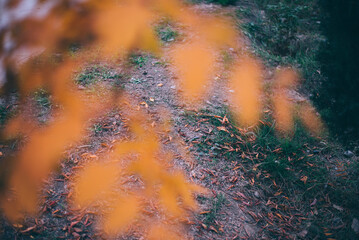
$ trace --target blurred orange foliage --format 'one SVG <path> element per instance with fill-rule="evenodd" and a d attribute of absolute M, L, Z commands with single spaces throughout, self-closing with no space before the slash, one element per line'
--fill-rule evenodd
<path fill-rule="evenodd" d="M 253 59 L 247 57 L 238 63 L 238 66 L 235 68 L 230 84 L 231 89 L 233 89 L 235 93 L 232 99 L 232 103 L 234 107 L 239 108 L 236 112 L 238 120 L 238 122 L 247 127 L 257 124 L 260 118 L 261 102 L 261 76 L 262 70 L 260 64 Z"/>
<path fill-rule="evenodd" d="M 298 79 L 296 72 L 290 69 L 286 69 L 282 70 L 278 70 L 275 77 L 275 89 L 273 98 L 274 106 L 275 111 L 274 111 L 276 122 L 276 128 L 280 131 L 284 133 L 290 133 L 293 129 L 294 125 L 293 112 L 294 114 L 293 104 L 290 100 L 288 95 L 289 93 L 288 91 L 296 86 Z"/>
<path fill-rule="evenodd" d="M 44 17 L 21 19 L 1 31 L 12 30 L 21 25 L 22 29 L 17 35 L 11 36 L 16 45 L 11 51 L 1 53 L 5 67 L 17 73 L 16 85 L 23 99 L 38 88 L 45 88 L 51 93 L 55 102 L 62 107 L 53 115 L 57 117 L 46 126 L 39 127 L 26 114 L 21 112 L 9 122 L 3 134 L 9 138 L 21 134 L 27 136 L 15 159 L 15 163 L 9 175 L 6 192 L 1 194 L 1 206 L 12 221 L 20 219 L 24 213 L 34 213 L 38 200 L 38 192 L 43 182 L 57 165 L 66 149 L 84 137 L 87 120 L 116 105 L 118 94 L 105 94 L 99 97 L 91 97 L 92 101 L 77 90 L 71 78 L 75 69 L 81 67 L 87 60 L 85 56 L 74 59 L 63 53 L 61 61 L 37 64 L 36 58 L 31 58 L 19 65 L 16 55 L 20 49 L 29 49 L 40 48 L 50 55 L 65 51 L 65 43 L 79 41 L 90 49 L 100 49 L 100 58 L 105 59 L 109 56 L 123 57 L 135 49 L 147 51 L 157 54 L 161 53 L 159 42 L 154 32 L 152 24 L 162 16 L 167 17 L 184 25 L 193 35 L 193 41 L 175 44 L 171 57 L 182 87 L 184 100 L 195 101 L 204 97 L 214 71 L 217 54 L 222 47 L 240 48 L 237 43 L 240 34 L 229 21 L 224 18 L 201 16 L 179 0 L 138 0 L 102 1 L 88 0 L 67 5 L 65 0 L 52 7 Z M 187 209 L 196 209 L 193 193 L 205 192 L 202 188 L 187 181 L 185 175 L 178 171 L 170 171 L 158 158 L 160 150 L 160 142 L 154 129 L 146 123 L 146 116 L 139 114 L 131 118 L 130 130 L 135 137 L 134 141 L 123 141 L 114 146 L 113 152 L 108 154 L 109 161 L 98 161 L 89 164 L 79 171 L 74 183 L 74 206 L 85 207 L 106 199 L 109 203 L 109 207 L 99 206 L 106 213 L 101 225 L 108 235 L 126 231 L 129 225 L 140 218 L 141 210 L 145 208 L 147 200 L 153 200 L 161 205 L 167 215 L 179 218 L 185 216 Z M 255 125 L 261 117 L 262 101 L 262 65 L 246 52 L 246 57 L 240 56 L 229 83 L 235 93 L 232 99 L 232 105 L 239 123 L 247 127 Z M 293 107 L 287 96 L 286 90 L 295 87 L 298 76 L 291 70 L 284 70 L 277 73 L 274 99 L 275 117 L 279 131 L 290 131 L 293 127 Z M 139 176 L 144 183 L 144 190 L 127 193 L 114 191 L 124 173 Z M 147 239 L 184 239 L 176 233 L 170 231 L 165 224 L 149 227 Z M 304 105 L 301 109 L 303 122 L 311 131 L 316 132 L 321 123 L 314 110 L 310 105 Z M 117 163 L 130 155 L 137 156 L 127 168 L 121 169 Z M 34 126 L 33 130 L 26 129 L 29 126 Z M 7 82 L 16 81 L 9 78 Z"/>
<path fill-rule="evenodd" d="M 208 84 L 211 74 L 214 74 L 213 70 L 215 62 L 215 58 L 209 47 L 200 42 L 192 43 L 176 46 L 173 56 L 173 61 L 174 65 L 178 67 L 178 73 L 180 81 L 182 85 L 183 91 L 184 96 L 186 101 L 199 101 L 203 97 L 206 92 L 205 91 L 209 87 L 205 85 Z"/>

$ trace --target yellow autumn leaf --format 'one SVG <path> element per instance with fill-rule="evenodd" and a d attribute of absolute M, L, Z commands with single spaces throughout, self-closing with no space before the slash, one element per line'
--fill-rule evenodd
<path fill-rule="evenodd" d="M 258 62 L 253 59 L 249 57 L 246 57 L 238 63 L 230 80 L 230 87 L 234 92 L 231 101 L 232 107 L 234 111 L 238 121 L 242 125 L 247 127 L 254 125 L 258 122 L 260 117 L 261 103 L 260 99 L 261 97 L 261 76 L 262 70 L 261 66 Z"/>
<path fill-rule="evenodd" d="M 195 23 L 195 29 L 199 31 L 200 36 L 206 41 L 207 41 L 212 45 L 223 48 L 225 46 L 234 48 L 235 46 L 236 33 L 234 29 L 235 29 L 230 22 L 225 20 L 224 18 L 216 17 L 202 17 L 199 21 Z"/>
<path fill-rule="evenodd" d="M 105 198 L 106 194 L 110 193 L 118 177 L 119 172 L 119 168 L 117 166 L 108 164 L 94 163 L 86 166 L 84 170 L 80 172 L 75 188 L 75 202 L 81 206 L 89 204 L 97 200 Z"/>
<path fill-rule="evenodd" d="M 172 56 L 174 64 L 178 74 L 181 87 L 182 87 L 184 99 L 186 100 L 190 100 L 194 102 L 199 101 L 201 97 L 203 97 L 209 87 L 209 80 L 212 73 L 213 75 L 213 67 L 215 63 L 214 56 L 209 47 L 205 44 L 201 42 L 196 42 L 192 43 L 188 43 L 179 45 L 174 49 Z"/>
<path fill-rule="evenodd" d="M 176 233 L 169 230 L 166 226 L 162 225 L 153 225 L 149 232 L 148 236 L 148 240 L 182 240 L 184 239 L 183 236 L 180 236 Z"/>
<path fill-rule="evenodd" d="M 204 190 L 198 186 L 187 183 L 183 174 L 178 172 L 173 174 L 169 175 L 162 176 L 163 182 L 160 192 L 160 198 L 163 205 L 174 215 L 180 215 L 181 211 L 179 204 L 180 199 L 183 202 L 184 206 L 194 209 L 196 208 L 196 205 L 193 196 L 194 193 L 204 193 Z"/>
<path fill-rule="evenodd" d="M 291 69 L 283 69 L 277 71 L 275 78 L 275 86 L 273 99 L 274 109 L 274 117 L 276 121 L 276 126 L 277 130 L 283 133 L 291 133 L 293 129 L 294 125 L 293 115 L 294 111 L 293 104 L 289 99 L 288 92 L 289 90 L 294 88 L 297 83 L 298 79 L 297 73 Z"/>
<path fill-rule="evenodd" d="M 121 231 L 123 231 L 138 217 L 140 206 L 140 201 L 136 197 L 132 196 L 128 196 L 128 197 L 120 199 L 117 201 L 111 210 L 104 218 L 103 227 L 104 231 L 108 234 L 113 235 Z"/>
<path fill-rule="evenodd" d="M 316 112 L 314 108 L 308 103 L 303 103 L 300 107 L 298 114 L 304 125 L 310 132 L 315 134 L 318 135 L 322 132 L 323 128 L 323 124 L 319 116 Z"/>
<path fill-rule="evenodd" d="M 119 4 L 112 4 L 99 12 L 94 23 L 94 27 L 99 36 L 99 44 L 102 45 L 106 53 L 122 53 L 136 47 L 142 48 L 145 50 L 151 50 L 155 51 L 158 50 L 157 42 L 154 34 L 151 28 L 151 24 L 154 20 L 155 15 L 150 12 L 140 1 L 126 1 Z"/>

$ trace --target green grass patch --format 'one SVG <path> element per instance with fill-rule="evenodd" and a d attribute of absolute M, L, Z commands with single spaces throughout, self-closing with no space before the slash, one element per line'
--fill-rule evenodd
<path fill-rule="evenodd" d="M 0 105 L 0 126 L 4 126 L 7 121 L 13 114 L 12 108 L 9 106 L 5 105 L 1 104 L 3 105 Z"/>
<path fill-rule="evenodd" d="M 37 110 L 37 118 L 40 123 L 46 123 L 48 120 L 53 107 L 53 104 L 51 100 L 51 96 L 50 93 L 43 89 L 39 89 L 33 93 L 33 98 L 35 102 L 35 106 Z"/>
<path fill-rule="evenodd" d="M 91 85 L 101 80 L 109 80 L 118 79 L 122 77 L 118 74 L 114 73 L 112 69 L 104 65 L 95 65 L 97 64 L 86 67 L 82 72 L 80 72 L 76 77 L 76 82 L 79 84 L 86 86 Z"/>
<path fill-rule="evenodd" d="M 175 41 L 179 34 L 168 21 L 162 21 L 162 22 L 158 24 L 155 28 L 157 35 L 163 42 L 167 43 Z"/>
<path fill-rule="evenodd" d="M 34 93 L 34 98 L 38 106 L 38 107 L 42 108 L 51 109 L 52 103 L 51 105 L 50 94 L 48 92 L 42 89 L 40 89 Z"/>
<path fill-rule="evenodd" d="M 226 200 L 225 196 L 221 193 L 217 195 L 217 196 L 210 199 L 210 207 L 204 215 L 204 223 L 209 225 L 213 225 L 220 211 L 227 200 Z"/>
<path fill-rule="evenodd" d="M 134 65 L 139 68 L 142 68 L 148 61 L 148 57 L 144 55 L 140 54 L 133 53 L 129 55 L 129 59 L 128 60 L 130 64 Z"/>
<path fill-rule="evenodd" d="M 92 133 L 93 132 L 95 134 L 101 133 L 103 131 L 102 124 L 100 123 L 95 123 L 95 125 L 94 123 L 90 129 Z"/>

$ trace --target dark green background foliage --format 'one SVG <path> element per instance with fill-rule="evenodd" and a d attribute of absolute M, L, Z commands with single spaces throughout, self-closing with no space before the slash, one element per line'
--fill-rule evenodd
<path fill-rule="evenodd" d="M 233 5 L 238 1 L 236 0 L 208 0 L 208 2 L 215 3 L 219 4 L 224 6 Z"/>
<path fill-rule="evenodd" d="M 359 39 L 359 1 L 355 0 L 321 0 L 320 4 L 323 10 L 323 15 L 322 28 L 327 40 L 322 44 L 318 60 L 321 62 L 321 69 L 323 74 L 326 78 L 315 95 L 314 101 L 321 110 L 323 118 L 327 121 L 330 130 L 335 134 L 344 140 L 348 140 L 351 137 L 359 137 Z"/>
<path fill-rule="evenodd" d="M 255 2 L 262 11 L 256 14 L 256 19 L 252 19 L 251 26 L 247 26 L 257 28 L 250 32 L 255 35 L 255 40 L 260 41 L 271 53 L 282 57 L 289 56 L 293 57 L 297 54 L 308 49 L 308 47 L 303 40 L 310 37 L 307 32 L 315 30 L 318 11 L 317 12 L 315 0 L 308 1 L 298 0 L 291 1 L 287 0 L 256 0 Z"/>
<path fill-rule="evenodd" d="M 263 8 L 266 16 L 265 17 L 266 31 L 259 31 L 258 34 L 262 34 L 261 39 L 265 38 L 268 39 L 267 44 L 272 53 L 276 55 L 285 56 L 289 55 L 293 56 L 299 51 L 301 46 L 296 43 L 298 38 L 303 31 L 307 31 L 311 27 L 310 22 L 306 20 L 313 16 L 314 9 L 312 8 L 313 4 L 308 3 L 308 1 L 303 1 L 299 0 L 295 1 L 288 1 L 284 0 L 280 1 L 256 0 L 257 4 Z"/>
<path fill-rule="evenodd" d="M 255 0 L 247 4 L 240 5 L 237 11 L 237 16 L 244 21 L 239 25 L 244 34 L 251 40 L 254 53 L 259 57 L 262 58 L 265 63 L 271 67 L 276 67 L 279 65 L 286 66 L 291 66 L 298 69 L 302 74 L 304 80 L 301 89 L 308 93 L 316 86 L 320 79 L 319 68 L 319 64 L 316 57 L 320 44 L 323 39 L 319 31 L 320 21 L 320 11 L 316 0 Z"/>
<path fill-rule="evenodd" d="M 301 89 L 308 94 L 312 93 L 314 103 L 328 126 L 331 133 L 335 136 L 341 137 L 342 140 L 350 140 L 359 137 L 359 93 L 357 93 L 359 86 L 359 1 L 355 0 L 255 0 L 250 3 L 239 7 L 237 13 L 240 18 L 244 20 L 241 27 L 245 35 L 252 40 L 254 53 L 261 58 L 271 66 L 275 67 L 279 65 L 289 65 L 299 69 L 304 80 Z"/>

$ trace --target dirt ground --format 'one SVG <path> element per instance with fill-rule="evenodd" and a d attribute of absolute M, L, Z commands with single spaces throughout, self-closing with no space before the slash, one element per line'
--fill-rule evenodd
<path fill-rule="evenodd" d="M 188 239 L 330 239 L 336 226 L 339 232 L 341 224 L 349 228 L 352 221 L 338 216 L 347 210 L 340 207 L 340 202 L 321 203 L 319 208 L 320 196 L 305 203 L 297 203 L 295 199 L 288 198 L 282 191 L 282 186 L 264 172 L 256 171 L 257 165 L 250 159 L 261 158 L 262 153 L 258 151 L 254 143 L 246 149 L 241 137 L 251 138 L 247 131 L 237 135 L 238 130 L 233 125 L 227 111 L 230 98 L 234 91 L 227 86 L 227 77 L 226 62 L 218 60 L 219 72 L 214 76 L 213 85 L 208 87 L 209 92 L 201 105 L 192 105 L 181 101 L 181 89 L 171 65 L 166 61 L 166 51 L 170 51 L 170 43 L 164 43 L 165 53 L 161 59 L 141 52 L 136 56 L 141 58 L 141 64 L 134 64 L 130 66 L 126 63 L 115 65 L 108 63 L 96 63 L 96 66 L 105 66 L 112 74 L 121 77 L 101 79 L 101 85 L 105 88 L 120 86 L 131 96 L 130 105 L 137 107 L 149 116 L 149 122 L 163 122 L 169 119 L 172 124 L 169 132 L 160 132 L 162 147 L 174 155 L 173 168 L 183 170 L 188 179 L 208 189 L 210 194 L 196 196 L 200 211 L 192 214 L 183 228 Z M 109 150 L 115 141 L 128 137 L 127 114 L 120 109 L 114 108 L 103 114 L 100 118 L 90 120 L 91 124 L 87 138 L 67 151 L 58 170 L 44 184 L 41 194 L 40 216 L 26 218 L 24 224 L 12 225 L 3 218 L 0 219 L 0 239 L 106 239 L 106 236 L 96 231 L 96 215 L 90 211 L 85 212 L 70 208 L 68 200 L 71 194 L 71 179 L 73 175 L 83 163 Z M 315 152 L 320 149 L 320 143 L 300 149 L 310 158 L 314 153 L 322 159 L 332 158 L 332 151 Z M 217 6 L 203 4 L 196 7 L 198 11 L 208 14 L 221 12 L 226 13 L 234 10 L 230 8 L 224 10 Z M 318 214 L 324 217 L 331 215 L 333 229 L 324 229 L 317 219 Z M 130 234 L 119 236 L 115 239 L 143 239 L 140 235 L 141 230 L 133 229 Z M 226 132 L 239 141 L 232 144 L 217 141 Z M 266 69 L 263 77 L 269 85 L 272 80 L 274 69 Z M 293 102 L 305 101 L 306 97 L 292 91 Z M 91 91 L 94 86 L 78 86 L 84 91 Z M 2 153 L 6 154 L 8 146 L 2 146 Z M 228 55 L 234 54 L 232 49 L 227 49 Z M 347 161 L 342 155 L 335 159 Z M 297 192 L 293 191 L 289 197 L 295 196 Z M 338 167 L 333 159 L 332 166 Z M 246 39 L 243 45 L 250 44 Z"/>

